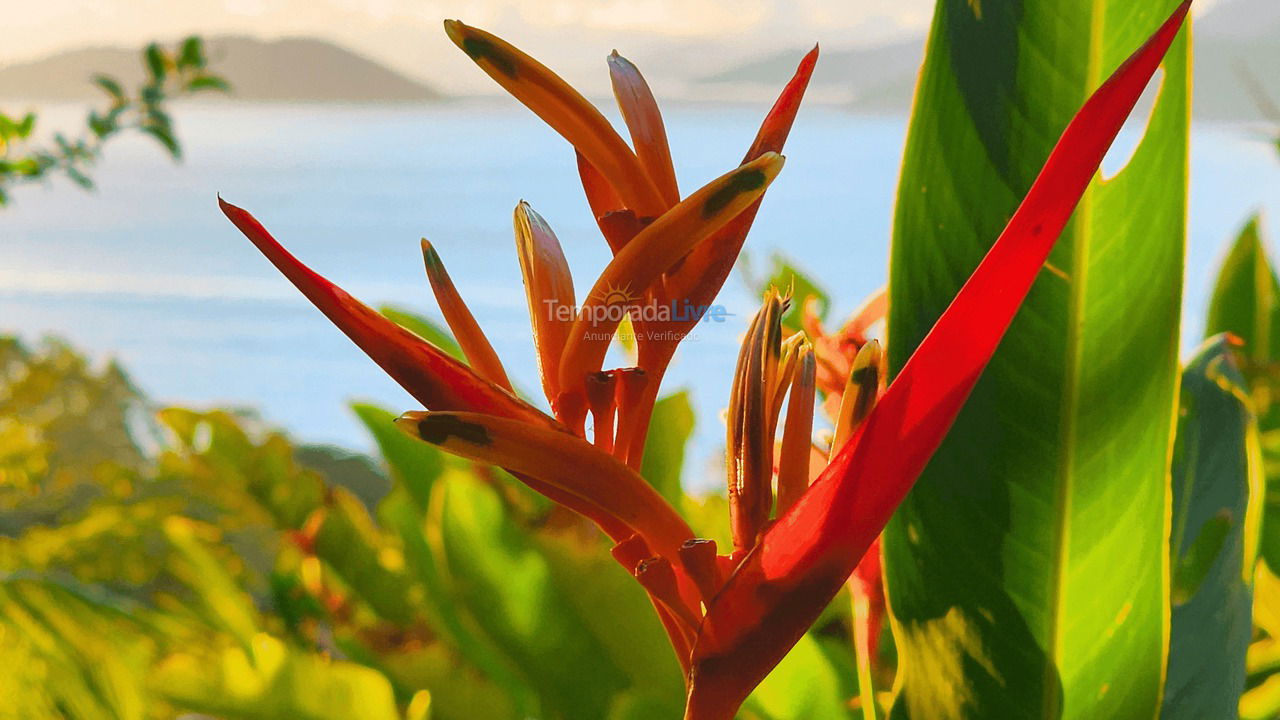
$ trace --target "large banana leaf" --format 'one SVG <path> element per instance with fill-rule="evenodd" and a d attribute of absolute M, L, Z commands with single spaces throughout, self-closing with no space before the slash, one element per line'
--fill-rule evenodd
<path fill-rule="evenodd" d="M 1154 718 L 1160 712 L 1168 626 L 1167 481 L 1178 371 L 1177 350 L 1186 208 L 1189 50 L 1184 33 L 1168 54 L 1150 123 L 1125 170 L 1089 189 L 1040 278 L 952 430 L 885 535 L 886 580 L 901 662 L 895 717 L 934 720 L 958 718 Z M 1175 9 L 1176 0 L 1037 0 L 939 0 L 917 94 L 900 185 L 890 271 L 890 363 L 899 369 L 979 261 L 1023 197 L 1059 134 L 1085 99 Z"/>
<path fill-rule="evenodd" d="M 1172 591 L 1171 646 L 1162 720 L 1230 719 L 1236 717 L 1245 682 L 1245 659 L 1252 633 L 1252 589 L 1263 481 L 1256 427 L 1243 378 L 1226 336 L 1208 341 L 1183 373 L 1176 447 L 1172 468 Z"/>

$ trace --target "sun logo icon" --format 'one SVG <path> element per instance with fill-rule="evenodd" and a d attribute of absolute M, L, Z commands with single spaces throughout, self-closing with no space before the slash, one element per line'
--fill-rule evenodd
<path fill-rule="evenodd" d="M 609 283 L 600 294 L 599 301 L 601 305 L 609 307 L 616 306 L 627 306 L 633 304 L 638 301 L 638 298 L 632 294 L 630 284 L 619 287 Z"/>

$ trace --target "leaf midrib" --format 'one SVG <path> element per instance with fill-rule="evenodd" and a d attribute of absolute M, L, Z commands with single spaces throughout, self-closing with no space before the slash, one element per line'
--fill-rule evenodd
<path fill-rule="evenodd" d="M 1041 708 L 1042 716 L 1048 720 L 1062 717 L 1066 691 L 1059 692 L 1057 679 L 1058 661 L 1063 655 L 1061 626 L 1063 609 L 1062 594 L 1069 563 L 1070 526 L 1080 392 L 1080 350 L 1094 200 L 1101 178 L 1099 170 L 1094 177 L 1094 184 L 1083 194 L 1070 227 L 1072 256 L 1069 277 L 1068 325 L 1064 397 L 1061 422 L 1059 476 L 1056 508 L 1055 541 L 1056 555 L 1050 578 L 1049 598 L 1050 608 Z M 1079 95 L 1081 104 L 1101 81 L 1102 39 L 1105 28 L 1104 0 L 1090 0 L 1091 24 L 1084 87 Z"/>

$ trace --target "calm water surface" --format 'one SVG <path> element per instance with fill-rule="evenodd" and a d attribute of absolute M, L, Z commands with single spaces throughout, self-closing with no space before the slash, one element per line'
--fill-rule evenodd
<path fill-rule="evenodd" d="M 512 239 L 511 210 L 522 197 L 547 218 L 562 240 L 581 293 L 610 257 L 582 199 L 569 148 L 529 114 L 508 105 L 461 104 L 429 108 L 228 105 L 187 107 L 178 114 L 187 160 L 176 168 L 148 143 L 129 141 L 112 147 L 96 175 L 103 189 L 89 195 L 61 185 L 18 191 L 14 207 L 0 212 L 0 333 L 16 332 L 30 340 L 51 332 L 98 356 L 117 356 L 146 392 L 160 401 L 202 406 L 250 406 L 300 438 L 365 449 L 370 441 L 345 406 L 352 399 L 372 399 L 395 410 L 416 405 L 301 298 L 216 210 L 215 192 L 251 210 L 303 260 L 370 303 L 392 302 L 434 314 L 417 239 L 430 237 L 519 385 L 537 389 L 524 297 Z M 892 201 L 905 130 L 903 118 L 869 118 L 811 105 L 802 112 L 787 148 L 788 166 L 770 192 L 746 247 L 758 265 L 776 250 L 792 257 L 832 292 L 836 309 L 847 310 L 885 281 Z M 1241 129 L 1208 126 L 1194 130 L 1185 346 L 1198 334 L 1213 267 L 1237 227 L 1253 208 L 1280 209 L 1280 163 L 1256 137 Z M 704 482 L 723 435 L 717 412 L 725 403 L 739 337 L 755 305 L 740 276 L 733 277 L 718 301 L 737 314 L 724 324 L 702 323 L 667 377 L 666 388 L 691 390 L 700 416 L 689 478 Z M 739 162 L 764 108 L 668 108 L 671 141 L 683 189 L 693 189 Z M 48 121 L 72 123 L 75 115 L 55 109 Z"/>

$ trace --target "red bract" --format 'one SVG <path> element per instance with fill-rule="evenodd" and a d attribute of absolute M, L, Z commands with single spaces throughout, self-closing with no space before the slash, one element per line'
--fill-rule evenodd
<path fill-rule="evenodd" d="M 817 57 L 810 52 L 770 113 L 743 164 L 681 199 L 656 102 L 635 66 L 615 54 L 609 62 L 617 97 L 636 149 L 632 151 L 598 111 L 549 70 L 497 37 L 454 21 L 445 24 L 450 37 L 483 69 L 573 144 L 588 201 L 615 256 L 577 308 L 569 269 L 551 226 L 524 203 L 516 209 L 515 227 L 542 380 L 554 418 L 510 394 L 503 366 L 455 289 L 436 250 L 423 244 L 431 284 L 471 366 L 453 360 L 433 345 L 391 323 L 296 261 L 246 212 L 223 202 L 223 211 L 312 302 L 429 410 L 407 413 L 397 422 L 405 431 L 455 454 L 503 467 L 532 488 L 596 522 L 615 542 L 613 554 L 647 591 L 686 673 L 688 720 L 725 720 L 799 639 L 849 576 L 941 441 L 1003 335 L 1113 139 L 1164 55 L 1188 11 L 1186 4 L 1089 100 L 1067 129 L 1027 197 L 994 246 L 895 380 L 881 396 L 883 365 L 878 345 L 865 342 L 866 324 L 884 311 L 876 302 L 834 338 L 782 335 L 781 318 L 790 300 L 770 291 L 743 344 L 728 414 L 728 469 L 735 548 L 721 555 L 712 541 L 697 538 L 679 514 L 636 473 L 659 381 L 679 340 L 698 320 L 637 320 L 640 367 L 602 370 L 608 338 L 623 313 L 638 318 L 644 302 L 710 304 L 733 264 L 766 188 L 782 167 L 781 149 Z M 813 395 L 818 387 L 842 400 L 829 405 L 837 426 L 831 463 L 811 443 Z"/>
<path fill-rule="evenodd" d="M 1066 129 L 1024 201 L 984 259 L 902 369 L 860 429 L 796 505 L 771 527 L 712 602 L 695 648 L 687 718 L 731 718 L 738 705 L 815 620 L 883 528 L 943 438 L 1005 332 L 1114 139 L 1179 31 L 1191 2 L 1180 5 L 1171 18 L 1093 94 Z"/>

